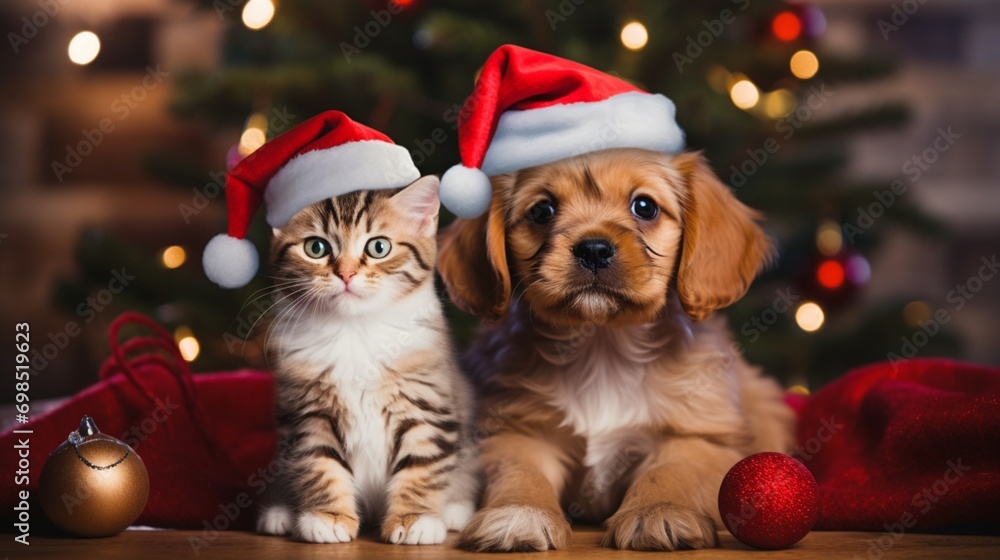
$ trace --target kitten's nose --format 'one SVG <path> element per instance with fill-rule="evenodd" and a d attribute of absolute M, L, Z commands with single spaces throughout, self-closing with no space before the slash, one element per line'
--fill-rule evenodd
<path fill-rule="evenodd" d="M 604 268 L 608 267 L 616 252 L 613 244 L 605 239 L 593 238 L 591 239 L 585 239 L 577 243 L 572 250 L 573 255 L 577 258 L 580 266 L 591 271 L 596 274 L 598 269 Z"/>
<path fill-rule="evenodd" d="M 346 286 L 350 281 L 357 273 L 356 271 L 343 271 L 344 270 L 336 272 L 342 278 Z"/>

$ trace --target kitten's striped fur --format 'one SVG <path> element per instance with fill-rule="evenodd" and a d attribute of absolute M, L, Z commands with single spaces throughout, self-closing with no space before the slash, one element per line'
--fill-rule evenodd
<path fill-rule="evenodd" d="M 346 542 L 356 537 L 361 521 L 381 523 L 381 537 L 394 544 L 442 543 L 447 529 L 460 530 L 473 512 L 478 490 L 478 459 L 470 424 L 473 406 L 471 390 L 458 367 L 434 284 L 437 213 L 437 178 L 428 176 L 401 190 L 356 192 L 316 203 L 299 212 L 287 226 L 274 231 L 271 256 L 279 309 L 267 342 L 269 356 L 278 378 L 278 423 L 281 440 L 282 498 L 266 508 L 258 523 L 258 532 L 289 535 L 310 542 Z M 309 258 L 304 242 L 314 236 L 328 241 L 333 251 L 326 258 Z M 374 258 L 364 250 L 372 237 L 385 237 L 392 245 L 385 258 Z"/>

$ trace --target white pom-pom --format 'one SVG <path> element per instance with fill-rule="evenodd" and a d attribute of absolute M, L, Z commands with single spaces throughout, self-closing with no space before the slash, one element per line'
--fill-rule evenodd
<path fill-rule="evenodd" d="M 213 282 L 224 288 L 238 288 L 246 285 L 252 280 L 258 270 L 259 260 L 256 248 L 250 241 L 221 234 L 214 237 L 205 248 L 203 255 L 203 267 L 208 278 Z"/>
<path fill-rule="evenodd" d="M 479 169 L 456 165 L 447 170 L 442 177 L 439 192 L 440 201 L 447 209 L 459 217 L 469 219 L 477 217 L 484 213 L 489 207 L 492 193 L 492 188 L 488 176 Z"/>

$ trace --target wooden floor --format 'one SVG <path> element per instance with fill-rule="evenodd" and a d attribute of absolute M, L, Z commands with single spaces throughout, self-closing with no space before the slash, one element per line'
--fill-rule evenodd
<path fill-rule="evenodd" d="M 455 534 L 451 534 L 446 544 L 438 546 L 397 546 L 376 542 L 369 537 L 347 544 L 316 545 L 291 542 L 284 539 L 237 532 L 222 532 L 210 545 L 195 552 L 189 539 L 203 537 L 200 532 L 176 531 L 139 531 L 131 530 L 113 538 L 88 540 L 32 537 L 30 546 L 26 547 L 12 542 L 12 535 L 3 535 L 6 542 L 0 548 L 1 554 L 13 560 L 24 558 L 67 558 L 77 560 L 143 560 L 192 558 L 249 560 L 259 558 L 275 560 L 296 558 L 337 559 L 428 559 L 475 558 L 484 556 L 454 549 Z M 752 558 L 756 560 L 775 558 L 856 560 L 861 559 L 941 559 L 945 558 L 1000 559 L 1000 537 L 954 536 L 907 534 L 896 537 L 882 533 L 813 532 L 789 551 L 757 551 L 740 544 L 727 533 L 722 534 L 722 549 L 669 553 L 679 558 Z M 550 560 L 591 558 L 625 560 L 632 558 L 650 559 L 651 554 L 610 550 L 598 546 L 601 535 L 600 530 L 583 528 L 575 531 L 573 544 L 569 549 L 539 553 L 504 555 L 500 558 L 528 558 Z"/>

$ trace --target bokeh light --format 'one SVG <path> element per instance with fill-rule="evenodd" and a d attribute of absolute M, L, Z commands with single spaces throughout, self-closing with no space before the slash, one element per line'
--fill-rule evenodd
<path fill-rule="evenodd" d="M 768 117 L 776 119 L 786 116 L 794 110 L 796 106 L 796 99 L 793 93 L 786 89 L 782 88 L 774 91 L 766 95 L 766 99 L 764 105 L 765 112 Z"/>
<path fill-rule="evenodd" d="M 819 62 L 817 56 L 812 52 L 808 50 L 800 50 L 793 55 L 790 60 L 790 69 L 795 76 L 800 79 L 808 79 L 813 77 L 819 71 Z"/>
<path fill-rule="evenodd" d="M 242 14 L 242 20 L 245 26 L 252 30 L 258 30 L 267 26 L 273 18 L 275 13 L 275 7 L 271 0 L 250 0 L 244 7 Z"/>
<path fill-rule="evenodd" d="M 793 41 L 799 37 L 802 31 L 802 24 L 798 16 L 792 12 L 787 11 L 777 14 L 772 22 L 772 30 L 774 34 L 779 40 L 787 42 Z"/>
<path fill-rule="evenodd" d="M 816 303 L 806 301 L 797 308 L 795 315 L 795 320 L 798 326 L 803 330 L 807 332 L 814 332 L 821 328 L 825 321 L 825 315 L 821 307 Z"/>
<path fill-rule="evenodd" d="M 828 289 L 835 289 L 843 285 L 845 278 L 845 271 L 840 262 L 833 260 L 829 260 L 824 262 L 818 267 L 816 275 L 820 285 Z"/>
<path fill-rule="evenodd" d="M 930 321 L 932 314 L 932 310 L 929 304 L 923 301 L 918 300 L 910 303 L 905 306 L 903 310 L 903 319 L 907 326 L 913 328 L 918 328 L 922 322 Z"/>
<path fill-rule="evenodd" d="M 824 221 L 820 226 L 817 232 L 816 243 L 818 249 L 824 256 L 833 256 L 837 254 L 842 250 L 843 244 L 843 236 L 839 225 L 833 221 Z"/>
<path fill-rule="evenodd" d="M 630 22 L 622 28 L 620 37 L 622 42 L 625 47 L 631 50 L 638 50 L 643 48 L 648 42 L 648 32 L 645 26 L 638 22 Z"/>
<path fill-rule="evenodd" d="M 70 41 L 68 48 L 68 55 L 70 60 L 77 65 L 86 65 L 95 60 L 99 53 L 101 48 L 100 40 L 96 34 L 90 31 L 83 31 L 76 34 Z"/>
<path fill-rule="evenodd" d="M 186 252 L 184 248 L 180 246 L 174 245 L 164 249 L 161 254 L 161 262 L 166 268 L 173 269 L 180 267 L 186 262 Z"/>
<path fill-rule="evenodd" d="M 758 89 L 753 83 L 748 80 L 742 80 L 735 83 L 730 90 L 730 95 L 733 102 L 736 106 L 742 109 L 749 109 L 754 107 L 759 100 L 760 95 Z"/>

